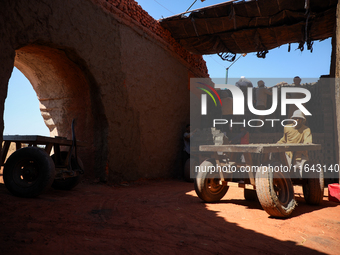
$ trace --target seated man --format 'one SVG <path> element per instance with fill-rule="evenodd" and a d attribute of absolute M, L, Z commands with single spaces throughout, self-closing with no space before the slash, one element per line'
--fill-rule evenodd
<path fill-rule="evenodd" d="M 295 110 L 290 119 L 297 121 L 284 127 L 284 135 L 277 143 L 281 144 L 285 143 L 286 144 L 292 144 L 297 143 L 304 144 L 308 144 L 312 143 L 312 136 L 310 128 L 304 125 L 306 121 L 304 114 L 299 110 Z M 303 166 L 304 162 L 308 159 L 308 151 L 297 151 L 295 154 L 295 162 L 290 162 L 292 161 L 293 153 L 289 151 L 290 152 L 286 152 L 288 163 L 291 164 L 291 163 L 298 166 Z"/>

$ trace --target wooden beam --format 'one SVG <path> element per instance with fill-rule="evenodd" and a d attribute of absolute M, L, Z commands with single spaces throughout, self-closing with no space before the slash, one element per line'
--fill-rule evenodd
<path fill-rule="evenodd" d="M 227 181 L 221 181 L 220 184 L 226 186 L 235 187 L 247 189 L 255 190 L 255 185 L 242 183 Z"/>
<path fill-rule="evenodd" d="M 272 152 L 274 153 L 278 152 L 295 151 L 303 151 L 320 150 L 322 145 L 318 144 L 243 144 L 241 145 L 203 145 L 199 146 L 199 150 L 201 151 L 222 152 L 228 152 L 235 153 L 239 152 L 246 153 L 268 153 Z"/>
<path fill-rule="evenodd" d="M 336 25 L 336 51 L 335 78 L 335 100 L 336 106 L 335 104 L 336 120 L 336 127 L 338 140 L 338 146 L 340 143 L 340 93 L 340 43 L 340 3 L 339 5 L 340 0 L 339 0 L 337 5 L 336 18 Z M 339 174 L 339 184 L 340 182 L 340 172 Z M 340 155 L 338 155 L 338 158 L 340 158 Z M 339 152 L 340 150 L 338 150 L 338 154 Z"/>
<path fill-rule="evenodd" d="M 72 145 L 72 140 L 60 137 L 49 137 L 37 135 L 4 135 L 3 137 L 3 141 L 9 141 L 23 143 L 28 143 L 37 145 L 37 144 L 41 145 L 45 145 L 49 143 L 57 143 L 61 145 L 69 146 Z M 85 146 L 86 144 L 87 143 L 81 141 L 77 141 L 77 146 Z"/>
<path fill-rule="evenodd" d="M 4 141 L 3 148 L 2 146 L 1 153 L 1 166 L 3 165 L 6 159 L 7 154 L 11 143 L 10 141 Z"/>

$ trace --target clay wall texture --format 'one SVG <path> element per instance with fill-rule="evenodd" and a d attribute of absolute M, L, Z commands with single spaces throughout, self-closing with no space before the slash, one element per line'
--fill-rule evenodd
<path fill-rule="evenodd" d="M 79 151 L 89 176 L 116 182 L 141 178 L 172 177 L 180 166 L 181 142 L 182 133 L 189 119 L 189 77 L 207 77 L 207 69 L 201 56 L 192 55 L 179 46 L 166 30 L 165 30 L 132 0 L 119 1 L 89 0 L 62 0 L 58 1 L 38 0 L 6 0 L 0 2 L 0 111 L 2 115 L 7 91 L 8 82 L 14 65 L 25 74 L 34 88 L 40 101 L 40 108 L 46 124 L 50 129 L 52 135 L 71 137 L 70 126 L 73 118 L 77 119 L 76 128 L 77 138 L 87 142 L 87 146 Z"/>

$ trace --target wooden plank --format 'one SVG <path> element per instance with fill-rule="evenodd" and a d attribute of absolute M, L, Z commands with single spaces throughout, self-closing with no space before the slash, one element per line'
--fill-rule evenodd
<path fill-rule="evenodd" d="M 263 153 L 268 153 L 273 152 L 273 153 L 277 152 L 296 151 L 308 151 L 321 150 L 322 147 L 321 144 L 288 144 L 290 145 L 284 144 L 273 144 L 273 146 L 264 146 L 263 149 Z"/>
<path fill-rule="evenodd" d="M 13 135 L 15 136 L 10 135 L 8 136 L 4 136 L 3 140 L 7 141 L 11 141 L 24 143 L 35 144 L 40 144 L 57 143 L 63 145 L 71 145 L 72 143 L 72 141 L 67 139 L 52 137 L 48 137 L 36 135 Z"/>
<path fill-rule="evenodd" d="M 241 183 L 228 181 L 222 181 L 222 183 L 221 181 L 222 185 L 226 186 L 235 187 L 247 189 L 251 189 L 254 190 L 255 188 L 255 186 L 250 184 Z"/>
<path fill-rule="evenodd" d="M 252 157 L 250 153 L 245 153 L 243 154 L 245 158 L 246 164 L 252 166 L 253 164 Z M 250 182 L 253 185 L 255 185 L 255 176 L 253 172 L 251 171 L 250 170 L 248 174 Z"/>
<path fill-rule="evenodd" d="M 236 145 L 201 145 L 200 147 L 199 145 L 199 150 L 202 151 L 221 152 L 235 152 L 233 153 L 241 152 L 248 153 L 246 152 L 253 153 L 261 153 L 261 151 L 262 147 L 258 146 L 254 146 Z"/>
<path fill-rule="evenodd" d="M 5 141 L 2 149 L 1 150 L 1 166 L 3 165 L 6 159 L 7 154 L 11 143 L 10 141 Z"/>
<path fill-rule="evenodd" d="M 261 159 L 260 162 L 267 163 L 265 162 L 269 162 L 270 154 L 271 153 L 265 153 L 261 155 Z"/>
<path fill-rule="evenodd" d="M 55 161 L 55 165 L 57 166 L 61 165 L 62 162 L 60 161 L 62 160 L 61 157 L 60 148 L 59 144 L 54 144 L 54 149 Z"/>
<path fill-rule="evenodd" d="M 56 143 L 61 145 L 70 146 L 72 145 L 72 140 L 66 139 L 67 138 L 55 137 L 50 137 L 35 135 L 6 135 L 2 137 L 4 141 L 11 141 L 16 142 L 33 144 L 46 145 L 49 143 Z M 77 141 L 77 146 L 85 146 L 86 144 L 87 143 L 81 141 Z"/>
<path fill-rule="evenodd" d="M 16 142 L 16 150 L 19 150 L 22 146 L 20 142 Z"/>
<path fill-rule="evenodd" d="M 202 145 L 199 147 L 200 151 L 223 152 L 231 152 L 235 153 L 239 152 L 246 153 L 263 153 L 293 151 L 305 151 L 320 150 L 322 145 L 318 144 L 247 144 L 241 145 Z"/>
<path fill-rule="evenodd" d="M 46 143 L 45 151 L 46 151 L 48 155 L 50 155 L 53 145 L 53 143 L 48 143 L 47 145 Z"/>

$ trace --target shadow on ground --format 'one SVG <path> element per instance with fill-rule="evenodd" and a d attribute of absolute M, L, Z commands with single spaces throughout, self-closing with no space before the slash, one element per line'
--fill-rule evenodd
<path fill-rule="evenodd" d="M 47 193 L 33 199 L 25 199 L 12 196 L 6 189 L 3 184 L 0 184 L 0 223 L 1 227 L 0 238 L 2 254 L 147 254 L 296 254 L 324 254 L 319 251 L 298 244 L 294 241 L 288 240 L 284 241 L 277 239 L 275 235 L 269 236 L 228 221 L 228 209 L 232 210 L 228 204 L 232 204 L 244 213 L 245 207 L 249 207 L 252 212 L 256 211 L 263 220 L 274 220 L 265 215 L 259 204 L 238 199 L 228 201 L 224 200 L 216 206 L 226 208 L 225 213 L 219 209 L 215 211 L 208 207 L 215 206 L 202 203 L 200 199 L 193 195 L 193 184 L 171 180 L 143 181 L 130 184 L 125 187 L 114 187 L 86 182 L 81 184 L 71 191 L 58 191 L 50 189 Z M 300 211 L 308 211 L 307 207 L 302 205 Z M 234 211 L 234 215 L 240 214 Z M 234 216 L 233 220 L 238 218 Z"/>

